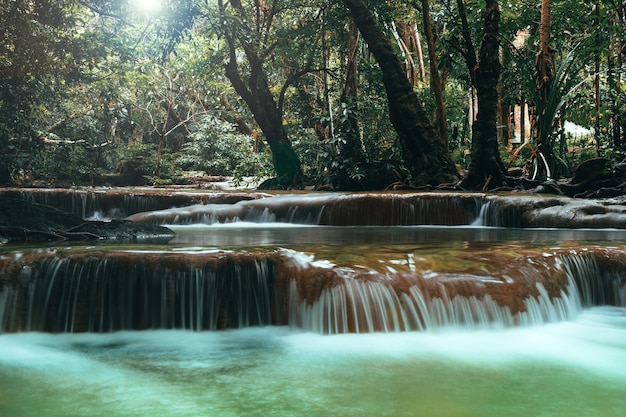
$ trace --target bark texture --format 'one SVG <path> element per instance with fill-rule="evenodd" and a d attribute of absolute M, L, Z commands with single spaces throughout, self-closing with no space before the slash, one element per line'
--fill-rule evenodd
<path fill-rule="evenodd" d="M 282 112 L 271 91 L 263 67 L 264 59 L 257 49 L 244 35 L 240 37 L 230 29 L 224 28 L 223 32 L 229 45 L 230 53 L 229 60 L 225 66 L 225 73 L 236 91 L 246 103 L 265 137 L 266 141 L 272 152 L 273 163 L 277 176 L 266 184 L 266 188 L 289 187 L 295 183 L 300 173 L 300 161 L 292 146 L 283 125 Z M 237 45 L 243 49 L 250 68 L 245 80 L 240 70 L 237 59 Z M 232 0 L 231 5 L 244 17 L 246 12 L 239 0 Z M 220 7 L 223 12 L 226 8 L 220 0 Z M 267 25 L 271 24 L 271 16 L 269 16 Z"/>
<path fill-rule="evenodd" d="M 478 97 L 478 112 L 473 129 L 470 167 L 465 177 L 460 183 L 460 187 L 466 189 L 491 189 L 500 187 L 507 182 L 506 171 L 499 154 L 497 129 L 498 107 L 498 94 L 497 89 L 501 68 L 499 57 L 499 29 L 500 13 L 498 2 L 494 0 L 486 0 L 483 40 L 481 46 L 478 59 L 471 74 L 474 80 Z"/>
<path fill-rule="evenodd" d="M 553 58 L 554 50 L 549 44 L 551 25 L 551 4 L 550 0 L 542 0 L 540 25 L 539 32 L 539 52 L 537 53 L 535 65 L 535 75 L 538 91 L 538 98 L 541 102 L 538 104 L 539 118 L 550 118 L 553 117 L 547 114 L 547 105 L 550 98 L 550 89 L 555 76 L 554 62 Z M 538 130 L 537 135 L 538 149 L 544 156 L 549 167 L 551 168 L 552 174 L 558 176 L 554 158 L 553 145 L 551 140 L 552 120 L 540 121 L 537 124 Z"/>
<path fill-rule="evenodd" d="M 454 181 L 456 177 L 456 170 L 444 146 L 426 112 L 415 94 L 389 39 L 380 28 L 373 13 L 369 9 L 363 0 L 342 0 L 344 4 L 349 10 L 358 28 L 381 69 L 387 96 L 391 121 L 398 135 L 403 150 L 405 162 L 412 176 L 412 182 L 416 185 L 435 185 Z"/>

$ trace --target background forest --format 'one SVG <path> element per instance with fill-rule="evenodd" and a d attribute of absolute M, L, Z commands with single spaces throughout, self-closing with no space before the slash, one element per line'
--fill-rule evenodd
<path fill-rule="evenodd" d="M 397 124 L 403 115 L 390 114 L 389 78 L 380 70 L 386 66 L 365 34 L 368 28 L 380 28 L 400 63 L 404 75 L 428 119 L 427 126 L 441 142 L 449 158 L 461 174 L 470 168 L 477 145 L 476 131 L 482 91 L 497 91 L 493 139 L 497 165 L 532 179 L 568 177 L 582 160 L 600 156 L 622 162 L 626 136 L 626 92 L 625 73 L 626 7 L 622 1 L 542 0 L 501 1 L 465 0 L 428 1 L 278 0 L 15 0 L 0 3 L 0 184 L 22 186 L 182 184 L 197 176 L 274 177 L 273 186 L 315 185 L 319 188 L 354 190 L 384 188 L 397 181 L 420 184 L 418 172 Z M 496 42 L 497 63 L 488 64 L 488 44 Z M 492 81 L 477 79 L 491 69 Z M 420 182 L 433 184 L 433 177 Z"/>

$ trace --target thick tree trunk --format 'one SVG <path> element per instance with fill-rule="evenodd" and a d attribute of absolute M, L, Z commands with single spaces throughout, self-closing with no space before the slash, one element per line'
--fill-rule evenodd
<path fill-rule="evenodd" d="M 299 178 L 301 171 L 300 161 L 291 144 L 283 125 L 282 113 L 269 87 L 266 74 L 263 69 L 263 61 L 254 46 L 244 39 L 239 40 L 250 66 L 249 75 L 245 81 L 242 76 L 237 61 L 237 55 L 235 43 L 238 38 L 227 28 L 224 33 L 230 49 L 229 60 L 225 67 L 225 73 L 236 91 L 247 104 L 272 151 L 272 158 L 277 177 L 266 183 L 265 187 L 269 188 L 286 187 L 292 186 Z M 233 6 L 244 14 L 244 10 L 239 0 L 231 2 Z M 220 1 L 220 9 L 224 11 L 224 4 Z"/>
<path fill-rule="evenodd" d="M 226 75 L 237 92 L 244 100 L 253 114 L 272 152 L 273 163 L 277 176 L 274 181 L 275 185 L 286 186 L 292 185 L 300 172 L 300 162 L 282 125 L 282 116 L 280 112 L 263 74 L 258 74 L 250 80 L 256 78 L 256 83 L 245 83 L 239 74 L 237 64 L 231 60 L 226 66 Z"/>
<path fill-rule="evenodd" d="M 342 0 L 344 4 L 349 10 L 356 24 L 376 59 L 381 69 L 387 96 L 391 121 L 397 133 L 403 150 L 405 162 L 412 175 L 412 181 L 415 185 L 440 184 L 454 181 L 456 177 L 456 170 L 438 135 L 422 105 L 419 101 L 389 40 L 377 23 L 375 17 L 363 0 Z"/>
<path fill-rule="evenodd" d="M 481 47 L 477 63 L 474 68 L 473 77 L 475 81 L 478 98 L 478 113 L 473 126 L 473 130 L 470 167 L 466 176 L 460 183 L 461 188 L 474 189 L 481 187 L 485 189 L 491 189 L 499 187 L 506 183 L 505 167 L 499 154 L 497 128 L 498 106 L 498 94 L 497 89 L 501 66 L 499 58 L 499 29 L 500 11 L 496 0 L 486 0 L 483 41 Z"/>

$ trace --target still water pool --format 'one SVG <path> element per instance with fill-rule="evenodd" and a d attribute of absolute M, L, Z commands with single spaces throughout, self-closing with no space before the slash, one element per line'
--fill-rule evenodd
<path fill-rule="evenodd" d="M 626 308 L 598 307 L 585 311 L 577 320 L 534 327 L 483 331 L 443 330 L 423 333 L 318 335 L 282 327 L 252 328 L 219 332 L 156 331 L 101 334 L 51 334 L 29 333 L 0 335 L 0 417 L 165 416 L 452 416 L 475 417 L 504 416 L 622 416 L 626 414 Z"/>

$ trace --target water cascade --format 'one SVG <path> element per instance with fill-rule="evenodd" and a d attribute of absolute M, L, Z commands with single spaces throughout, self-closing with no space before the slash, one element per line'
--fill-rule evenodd
<path fill-rule="evenodd" d="M 0 195 L 18 196 L 33 203 L 48 205 L 79 216 L 84 219 L 97 218 L 111 218 L 120 219 L 136 213 L 200 204 L 216 203 L 231 204 L 239 201 L 267 197 L 268 194 L 260 193 L 212 192 L 176 191 L 147 188 L 114 189 L 106 188 L 82 189 L 34 189 L 8 189 L 0 190 Z"/>
<path fill-rule="evenodd" d="M 94 188 L 65 190 L 43 189 L 0 189 L 0 195 L 18 195 L 32 202 L 49 205 L 80 216 L 85 219 L 123 218 L 130 215 L 132 220 L 162 224 L 208 224 L 241 221 L 264 222 L 280 222 L 338 226 L 469 225 L 515 228 L 613 228 L 626 229 L 626 208 L 620 198 L 600 201 L 535 195 L 492 195 L 481 193 L 398 193 L 394 192 L 376 193 L 273 194 L 254 192 L 217 192 L 131 188 L 125 189 Z"/>
<path fill-rule="evenodd" d="M 3 255 L 0 259 L 0 331 L 101 332 L 124 330 L 169 329 L 211 330 L 271 325 L 286 325 L 323 334 L 413 331 L 446 327 L 483 329 L 534 325 L 576 318 L 583 306 L 612 304 L 624 307 L 626 282 L 623 270 L 626 260 L 613 256 L 624 249 L 600 249 L 573 255 L 570 250 L 557 250 L 552 253 L 529 251 L 524 256 L 502 254 L 488 268 L 465 255 L 457 255 L 457 262 L 463 262 L 463 270 L 440 264 L 436 270 L 418 268 L 420 263 L 430 264 L 432 260 L 415 261 L 414 253 L 406 253 L 406 263 L 391 259 L 382 269 L 357 265 L 338 265 L 329 260 L 316 260 L 310 255 L 285 249 L 250 252 L 215 250 L 188 250 L 183 252 L 90 250 L 76 251 L 36 251 Z M 614 260 L 600 268 L 598 257 Z M 486 253 L 477 252 L 470 256 L 480 260 Z"/>
<path fill-rule="evenodd" d="M 173 239 L 154 241 L 124 240 L 58 241 L 46 243 L 0 243 L 0 416 L 45 417 L 245 416 L 260 415 L 375 417 L 386 416 L 491 417 L 564 416 L 622 416 L 626 407 L 626 209 L 623 199 L 591 201 L 532 195 L 493 195 L 478 193 L 414 193 L 278 194 L 136 189 L 14 190 L 0 190 L 0 199 L 8 193 L 69 210 L 85 219 L 112 219 L 129 216 L 132 220 L 165 225 L 176 234 Z"/>

